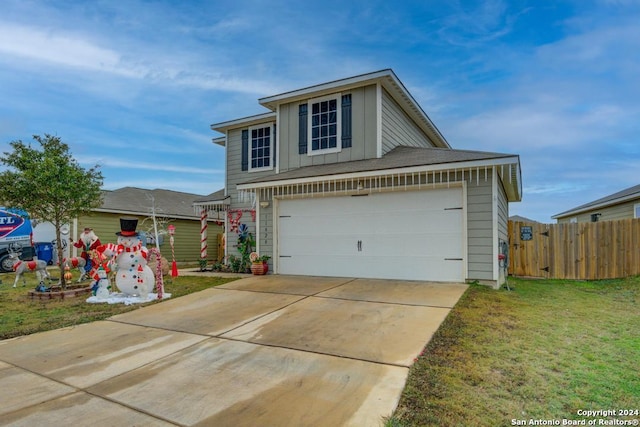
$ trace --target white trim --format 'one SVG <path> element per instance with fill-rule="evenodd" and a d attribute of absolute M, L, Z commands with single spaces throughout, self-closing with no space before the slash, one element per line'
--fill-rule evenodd
<path fill-rule="evenodd" d="M 232 120 L 211 125 L 210 128 L 215 131 L 222 133 L 227 133 L 228 137 L 228 131 L 234 128 L 243 127 L 260 124 L 260 123 L 272 121 L 276 118 L 276 114 L 273 112 L 269 112 L 248 117 Z"/>
<path fill-rule="evenodd" d="M 225 180 L 224 193 L 225 197 L 229 196 L 228 192 L 229 184 L 228 179 L 229 181 L 229 173 L 228 175 L 229 167 L 229 149 L 225 147 Z M 226 141 L 229 141 L 229 130 L 226 130 L 225 135 Z"/>
<path fill-rule="evenodd" d="M 269 171 L 274 169 L 273 160 L 274 138 L 274 123 L 273 122 L 266 124 L 260 124 L 248 127 L 248 167 L 247 171 L 250 173 L 256 172 Z M 257 129 L 264 129 L 266 128 L 270 128 L 269 147 L 269 166 L 258 167 L 254 168 L 252 166 L 252 138 L 251 131 Z"/>
<path fill-rule="evenodd" d="M 333 91 L 337 89 L 342 90 L 346 87 L 347 88 L 361 87 L 366 82 L 387 77 L 391 77 L 393 73 L 390 68 L 379 71 L 320 84 L 272 96 L 264 97 L 257 100 L 260 104 L 268 107 L 269 104 L 283 102 L 293 102 L 294 100 L 310 96 L 327 91 Z"/>
<path fill-rule="evenodd" d="M 376 177 L 388 175 L 409 174 L 423 172 L 435 172 L 451 170 L 461 171 L 467 169 L 474 169 L 481 167 L 499 165 L 505 165 L 517 163 L 517 157 L 506 157 L 501 159 L 493 159 L 456 163 L 451 163 L 410 167 L 370 171 L 338 174 L 334 175 L 326 175 L 311 177 L 288 179 L 273 181 L 241 184 L 237 184 L 237 190 L 251 190 L 281 186 L 286 186 L 304 184 L 319 183 L 325 181 L 337 181 L 364 178 Z"/>
<path fill-rule="evenodd" d="M 279 241 L 278 234 L 279 212 L 279 199 L 274 197 L 273 196 L 272 204 L 273 208 L 272 229 L 272 247 L 273 261 L 272 263 L 274 271 L 274 274 L 278 274 L 279 270 Z"/>
<path fill-rule="evenodd" d="M 324 154 L 337 153 L 342 151 L 341 127 L 342 123 L 342 110 L 341 101 L 342 97 L 341 93 L 337 93 L 308 100 L 307 105 L 307 156 L 323 155 Z M 313 129 L 312 125 L 313 109 L 312 105 L 331 100 L 336 100 L 336 147 L 332 148 L 313 150 L 312 147 L 312 135 Z"/>
<path fill-rule="evenodd" d="M 467 185 L 467 181 L 463 179 L 462 184 L 462 196 L 463 218 L 462 230 L 463 248 L 462 246 L 463 254 L 463 277 L 465 281 L 469 278 L 469 264 L 468 241 L 468 202 Z"/>
<path fill-rule="evenodd" d="M 256 194 L 255 218 L 255 246 L 256 250 L 255 250 L 259 255 L 260 253 L 260 208 L 261 210 L 260 203 L 260 195 Z"/>
<path fill-rule="evenodd" d="M 633 208 L 634 210 L 634 218 L 640 218 L 640 215 L 637 214 L 640 212 L 640 203 L 636 203 Z"/>
<path fill-rule="evenodd" d="M 276 161 L 274 162 L 275 172 L 277 175 L 280 171 L 279 165 L 280 163 L 280 147 L 279 138 L 277 137 L 277 133 L 280 127 L 277 125 L 281 123 L 281 109 L 279 104 L 276 111 L 276 123 L 274 124 L 275 128 L 274 137 L 274 148 L 276 156 Z"/>
<path fill-rule="evenodd" d="M 498 197 L 498 179 L 495 166 L 492 175 L 492 217 L 492 234 L 493 244 L 491 245 L 492 249 L 492 263 L 493 277 L 497 284 L 500 285 L 500 272 L 498 255 L 499 251 L 498 211 L 499 206 Z"/>
<path fill-rule="evenodd" d="M 376 157 L 381 159 L 382 155 L 382 85 L 378 82 L 376 85 L 376 140 Z"/>

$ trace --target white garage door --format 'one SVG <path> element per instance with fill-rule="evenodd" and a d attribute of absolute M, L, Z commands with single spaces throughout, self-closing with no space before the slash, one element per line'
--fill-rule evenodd
<path fill-rule="evenodd" d="M 445 281 L 464 281 L 463 213 L 462 192 L 461 188 L 448 188 L 423 191 L 403 191 L 391 193 L 376 193 L 364 196 L 352 196 L 283 200 L 279 202 L 278 217 L 278 272 L 282 274 Z"/>

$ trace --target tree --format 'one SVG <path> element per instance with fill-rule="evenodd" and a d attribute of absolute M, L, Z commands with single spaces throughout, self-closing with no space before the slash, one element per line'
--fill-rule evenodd
<path fill-rule="evenodd" d="M 61 233 L 61 227 L 79 216 L 89 214 L 92 209 L 101 206 L 101 189 L 103 178 L 98 165 L 84 170 L 72 156 L 67 145 L 59 137 L 46 134 L 42 137 L 34 134 L 33 139 L 39 143 L 41 150 L 35 149 L 19 140 L 10 143 L 14 152 L 5 152 L 0 161 L 9 168 L 0 174 L 0 200 L 13 207 L 18 207 L 28 212 L 32 218 L 51 222 L 55 228 L 58 258 L 62 288 L 66 288 L 62 261 L 63 255 Z"/>

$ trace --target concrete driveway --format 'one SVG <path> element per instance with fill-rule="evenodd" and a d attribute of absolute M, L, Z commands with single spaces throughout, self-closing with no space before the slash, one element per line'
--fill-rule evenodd
<path fill-rule="evenodd" d="M 467 285 L 383 280 L 284 276 L 272 275 L 250 277 L 93 323 L 0 341 L 0 424 L 25 426 L 48 425 L 134 426 L 191 425 L 234 426 L 378 426 L 392 413 L 403 389 L 410 365 L 466 289 Z"/>

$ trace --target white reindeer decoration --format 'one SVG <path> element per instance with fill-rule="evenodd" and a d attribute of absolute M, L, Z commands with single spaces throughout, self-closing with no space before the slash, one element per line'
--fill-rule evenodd
<path fill-rule="evenodd" d="M 71 269 L 76 269 L 80 272 L 80 276 L 77 282 L 79 283 L 83 280 L 88 277 L 88 273 L 85 269 L 86 263 L 85 259 L 81 257 L 72 257 L 67 259 L 67 258 L 63 259 L 63 268 L 67 266 Z"/>
<path fill-rule="evenodd" d="M 20 252 L 10 252 L 9 255 L 13 262 L 13 269 L 16 274 L 15 280 L 13 286 L 15 288 L 21 276 L 23 280 L 23 285 L 26 285 L 26 280 L 23 275 L 26 272 L 35 272 L 39 277 L 40 281 L 43 281 L 45 277 L 51 282 L 51 278 L 46 268 L 48 262 L 41 260 L 24 261 L 19 259 Z"/>

